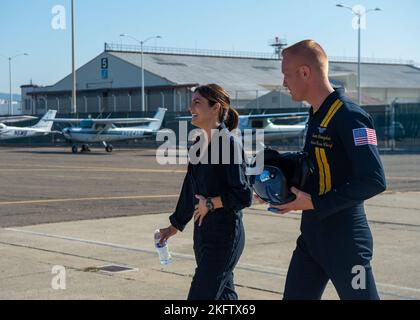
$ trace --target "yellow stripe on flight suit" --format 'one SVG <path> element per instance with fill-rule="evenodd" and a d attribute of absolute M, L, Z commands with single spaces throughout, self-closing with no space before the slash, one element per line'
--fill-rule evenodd
<path fill-rule="evenodd" d="M 325 172 L 325 193 L 328 193 L 330 190 L 331 192 L 331 173 L 330 168 L 326 155 L 325 149 L 320 149 L 320 151 L 321 161 L 322 161 Z"/>
<path fill-rule="evenodd" d="M 327 158 L 326 154 L 325 149 L 316 147 L 315 150 L 316 158 L 319 170 L 319 195 L 321 195 L 325 194 L 330 191 L 331 191 L 331 172 L 329 164 Z"/>
<path fill-rule="evenodd" d="M 333 117 L 338 110 L 342 107 L 343 103 L 343 102 L 338 99 L 334 102 L 334 103 L 329 110 L 327 114 L 323 120 L 321 124 L 321 127 L 326 128 Z"/>
<path fill-rule="evenodd" d="M 315 149 L 315 153 L 319 171 L 319 195 L 323 195 L 325 192 L 325 175 L 324 168 L 320 153 L 320 148 L 316 147 Z"/>
<path fill-rule="evenodd" d="M 329 109 L 326 115 L 321 123 L 321 127 L 324 127 L 325 120 L 328 119 L 332 112 L 338 104 L 340 100 L 338 98 L 332 105 Z"/>

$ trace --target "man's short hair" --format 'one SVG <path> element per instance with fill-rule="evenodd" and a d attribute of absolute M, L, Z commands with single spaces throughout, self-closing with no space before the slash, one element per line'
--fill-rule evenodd
<path fill-rule="evenodd" d="M 286 54 L 291 56 L 298 57 L 300 64 L 306 64 L 321 71 L 323 74 L 328 75 L 328 57 L 324 50 L 318 43 L 313 40 L 304 40 L 286 48 L 282 52 L 283 58 Z"/>

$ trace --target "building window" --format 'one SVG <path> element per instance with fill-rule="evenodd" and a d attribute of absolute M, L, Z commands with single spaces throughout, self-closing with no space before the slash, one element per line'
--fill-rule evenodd
<path fill-rule="evenodd" d="M 25 110 L 31 110 L 31 103 L 30 99 L 25 99 L 25 104 L 24 102 Z"/>

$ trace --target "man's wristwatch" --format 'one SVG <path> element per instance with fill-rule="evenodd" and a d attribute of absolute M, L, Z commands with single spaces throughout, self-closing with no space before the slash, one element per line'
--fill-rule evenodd
<path fill-rule="evenodd" d="M 215 211 L 214 205 L 212 201 L 212 198 L 210 197 L 208 197 L 206 201 L 206 205 L 207 209 L 211 212 Z"/>

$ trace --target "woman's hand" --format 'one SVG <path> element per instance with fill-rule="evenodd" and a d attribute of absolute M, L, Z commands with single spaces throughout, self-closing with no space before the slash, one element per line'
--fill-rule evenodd
<path fill-rule="evenodd" d="M 195 206 L 195 210 L 193 215 L 194 219 L 194 222 L 199 222 L 199 226 L 201 226 L 203 220 L 209 211 L 206 205 L 206 198 L 200 195 L 196 195 L 195 197 L 199 200 L 199 203 Z"/>
<path fill-rule="evenodd" d="M 178 231 L 175 227 L 171 225 L 172 226 L 166 227 L 168 228 L 159 229 L 160 233 L 160 241 L 159 241 L 162 246 L 163 244 L 163 242 L 167 240 L 171 237 L 175 235 Z"/>

